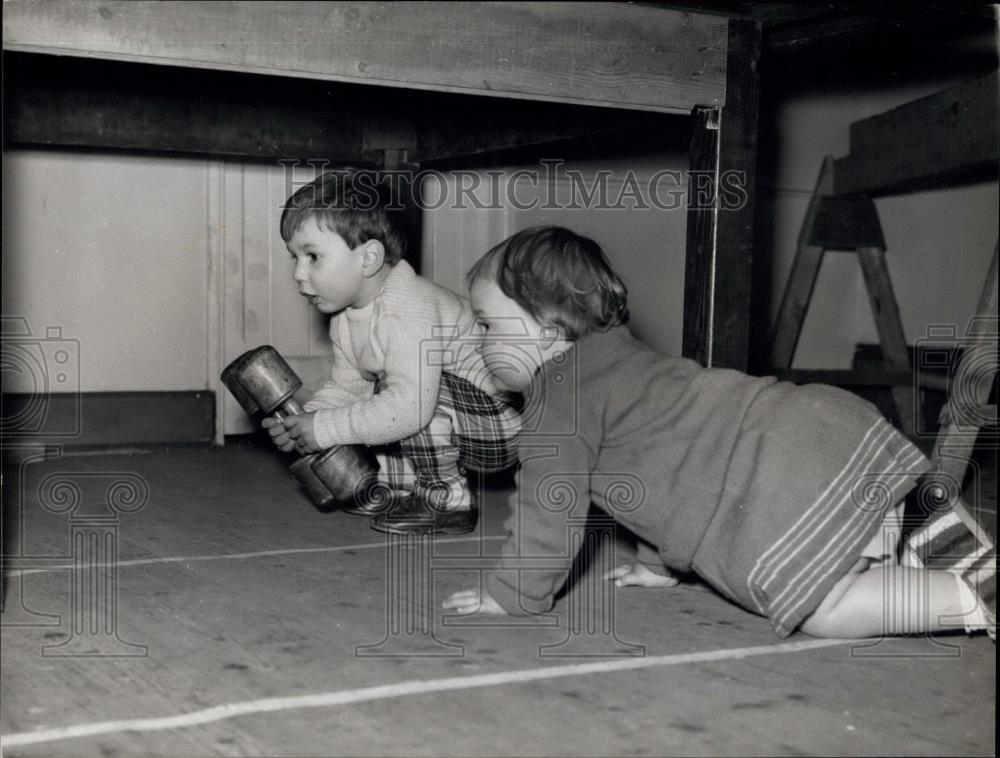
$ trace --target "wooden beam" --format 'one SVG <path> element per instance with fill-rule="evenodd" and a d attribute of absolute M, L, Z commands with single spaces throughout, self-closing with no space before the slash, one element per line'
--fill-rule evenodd
<path fill-rule="evenodd" d="M 388 88 L 230 72 L 26 53 L 4 53 L 4 144 L 8 145 L 149 151 L 273 161 L 278 159 L 327 160 L 334 164 L 376 165 L 383 149 L 406 149 L 410 159 L 420 164 L 572 139 L 623 132 L 667 134 L 684 120 L 667 114 Z"/>
<path fill-rule="evenodd" d="M 688 203 L 687 217 L 682 354 L 704 365 L 711 365 L 711 343 L 716 292 L 714 262 L 715 251 L 714 240 L 717 221 L 715 168 L 718 154 L 718 126 L 719 110 L 715 108 L 698 108 L 693 114 L 692 134 L 689 150 Z"/>
<path fill-rule="evenodd" d="M 342 109 L 343 97 L 357 93 L 334 92 L 321 83 L 242 74 L 36 55 L 4 53 L 4 145 L 87 148 L 178 153 L 269 160 L 289 158 L 328 160 L 336 164 L 361 161 L 365 118 L 372 108 Z"/>
<path fill-rule="evenodd" d="M 758 86 L 757 63 L 760 53 L 761 30 L 758 22 L 738 19 L 730 21 L 727 78 L 728 101 L 724 109 L 703 108 L 695 110 L 690 155 L 689 205 L 682 354 L 706 365 L 744 370 L 748 368 L 758 109 Z M 708 191 L 703 196 L 696 184 Z"/>
<path fill-rule="evenodd" d="M 30 0 L 13 0 L 4 4 L 3 49 L 251 72 L 411 88 L 687 113 L 697 104 L 723 105 L 726 94 L 726 18 L 613 2 L 550 3 L 542 2 L 249 2 L 160 2 L 112 0 L 43 3 Z"/>
<path fill-rule="evenodd" d="M 759 80 L 757 69 L 761 47 L 761 27 L 759 21 L 731 20 L 729 28 L 729 47 L 727 71 L 727 90 L 731 93 L 722 112 L 719 159 L 720 209 L 716 241 L 716 310 L 712 357 L 712 365 L 744 370 L 748 369 L 749 353 L 750 303 L 751 297 L 757 145 L 759 106 Z"/>
<path fill-rule="evenodd" d="M 866 16 L 850 15 L 840 11 L 832 11 L 796 19 L 769 27 L 766 33 L 766 44 L 769 50 L 792 50 L 816 46 L 820 43 L 839 43 L 856 42 L 860 39 L 866 39 L 878 33 L 886 34 L 894 31 L 898 24 L 898 20 L 890 18 L 879 19 Z"/>
<path fill-rule="evenodd" d="M 667 114 L 518 100 L 501 101 L 490 99 L 459 109 L 452 108 L 419 121 L 418 154 L 422 163 L 464 156 L 470 157 L 506 150 L 601 134 L 607 135 L 627 131 L 661 135 L 671 130 L 666 122 L 683 122 L 678 117 Z"/>
<path fill-rule="evenodd" d="M 990 178 L 997 176 L 998 146 L 998 73 L 994 72 L 986 76 L 964 82 L 947 90 L 911 102 L 886 112 L 850 124 L 850 154 L 835 162 L 835 194 L 858 193 L 880 195 L 917 189 L 979 177 Z"/>

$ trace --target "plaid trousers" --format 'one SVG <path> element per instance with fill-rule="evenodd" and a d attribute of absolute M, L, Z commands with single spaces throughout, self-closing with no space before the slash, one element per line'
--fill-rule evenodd
<path fill-rule="evenodd" d="M 395 444 L 373 448 L 381 467 L 378 478 L 393 489 L 411 491 L 425 498 L 432 506 L 444 509 L 472 507 L 472 498 L 465 475 L 466 471 L 497 472 L 513 466 L 518 461 L 517 448 L 521 427 L 521 416 L 514 407 L 501 398 L 491 396 L 465 379 L 444 371 L 435 412 L 430 423 L 414 435 Z"/>

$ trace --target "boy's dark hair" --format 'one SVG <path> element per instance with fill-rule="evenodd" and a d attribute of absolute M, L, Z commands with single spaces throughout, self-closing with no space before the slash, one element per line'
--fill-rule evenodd
<path fill-rule="evenodd" d="M 573 340 L 595 331 L 604 331 L 628 321 L 627 290 L 619 276 L 612 270 L 602 249 L 596 242 L 562 227 L 540 226 L 521 230 L 487 252 L 468 273 L 467 280 L 470 286 L 480 278 L 495 282 L 504 294 L 516 302 L 541 324 L 562 326 L 566 339 Z"/>
<path fill-rule="evenodd" d="M 313 218 L 320 227 L 337 233 L 351 249 L 372 239 L 380 241 L 385 249 L 385 261 L 390 266 L 398 263 L 406 252 L 407 242 L 405 207 L 391 195 L 389 182 L 379 181 L 378 171 L 346 168 L 324 173 L 313 181 L 297 190 L 287 201 L 281 217 L 280 230 L 283 240 L 287 243 L 303 223 Z"/>

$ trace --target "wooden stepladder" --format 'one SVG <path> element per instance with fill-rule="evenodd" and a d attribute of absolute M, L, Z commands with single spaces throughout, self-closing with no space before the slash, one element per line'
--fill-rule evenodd
<path fill-rule="evenodd" d="M 915 398 L 912 367 L 897 303 L 885 259 L 886 245 L 874 203 L 867 195 L 834 195 L 834 159 L 828 156 L 824 159 L 816 187 L 808 207 L 798 239 L 796 256 L 784 291 L 772 340 L 772 366 L 779 375 L 794 381 L 811 379 L 828 383 L 863 384 L 890 386 L 903 431 L 909 437 L 915 433 Z M 860 263 L 883 354 L 883 369 L 875 374 L 858 375 L 853 372 L 791 372 L 792 362 L 824 254 L 828 251 L 855 252 Z"/>
<path fill-rule="evenodd" d="M 996 427 L 998 420 L 996 401 L 988 402 L 996 380 L 998 365 L 998 338 L 1000 334 L 1000 320 L 998 316 L 998 244 L 995 249 L 976 311 L 961 339 L 962 354 L 952 380 L 948 398 L 939 418 L 939 427 L 932 456 L 933 468 L 928 477 L 931 497 L 944 507 L 950 507 L 972 532 L 981 545 L 992 548 L 994 541 L 962 498 L 963 484 L 971 456 L 982 429 L 987 426 Z"/>
<path fill-rule="evenodd" d="M 914 375 L 898 307 L 885 259 L 886 246 L 873 200 L 866 195 L 834 195 L 834 160 L 827 156 L 805 216 L 792 268 L 781 302 L 772 342 L 772 365 L 779 376 L 795 381 L 818 381 L 835 384 L 889 386 L 905 434 L 913 439 L 916 435 L 917 382 L 948 390 L 948 399 L 942 410 L 932 457 L 933 468 L 928 475 L 928 492 L 938 510 L 951 511 L 965 524 L 981 545 L 990 548 L 995 544 L 963 497 L 963 484 L 976 441 L 983 427 L 997 425 L 997 405 L 988 403 L 997 371 L 998 339 L 997 292 L 998 242 L 976 311 L 963 335 L 947 335 L 963 351 L 951 380 Z M 825 251 L 855 252 L 859 259 L 882 350 L 884 366 L 877 372 L 834 371 L 792 371 L 791 365 Z"/>
<path fill-rule="evenodd" d="M 852 386 L 890 386 L 903 430 L 911 439 L 918 435 L 915 422 L 918 385 L 948 390 L 948 400 L 941 417 L 924 491 L 933 506 L 925 524 L 908 536 L 910 552 L 917 560 L 965 557 L 957 547 L 967 536 L 961 527 L 967 527 L 980 543 L 976 550 L 988 576 L 995 576 L 995 564 L 994 541 L 976 519 L 976 502 L 971 509 L 962 498 L 964 481 L 977 440 L 996 433 L 996 403 L 989 404 L 997 376 L 997 252 L 996 248 L 976 314 L 962 335 L 951 325 L 935 336 L 928 329 L 928 346 L 920 352 L 922 367 L 936 337 L 949 341 L 944 364 L 950 367 L 955 347 L 962 349 L 956 372 L 944 378 L 913 370 L 885 260 L 885 240 L 871 196 L 896 195 L 961 179 L 995 179 L 998 174 L 998 75 L 995 71 L 850 124 L 850 152 L 840 159 L 825 159 L 799 235 L 796 257 L 781 304 L 773 338 L 772 365 L 778 375 L 796 382 L 815 381 Z M 793 371 L 790 366 L 825 250 L 856 252 L 861 265 L 883 354 L 883 365 L 876 371 Z"/>

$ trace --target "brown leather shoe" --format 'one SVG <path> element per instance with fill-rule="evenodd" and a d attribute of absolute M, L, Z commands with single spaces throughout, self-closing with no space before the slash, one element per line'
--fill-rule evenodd
<path fill-rule="evenodd" d="M 374 518 L 370 528 L 384 533 L 403 534 L 465 534 L 474 531 L 478 520 L 478 514 L 475 509 L 453 510 L 440 510 L 431 508 L 420 498 L 411 495 L 390 510 L 384 512 Z"/>

